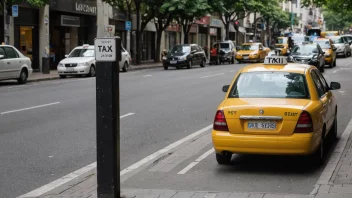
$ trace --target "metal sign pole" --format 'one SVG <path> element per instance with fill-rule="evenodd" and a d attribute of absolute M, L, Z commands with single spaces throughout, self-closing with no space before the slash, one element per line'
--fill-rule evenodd
<path fill-rule="evenodd" d="M 97 196 L 100 198 L 115 198 L 120 197 L 120 129 L 119 82 L 119 70 L 118 63 L 121 58 L 121 43 L 120 38 L 108 38 L 104 39 L 95 39 L 96 61 L 96 100 L 97 152 Z M 116 53 L 114 61 L 109 61 L 109 57 L 112 57 L 114 53 Z M 103 57 L 107 57 L 105 61 Z"/>

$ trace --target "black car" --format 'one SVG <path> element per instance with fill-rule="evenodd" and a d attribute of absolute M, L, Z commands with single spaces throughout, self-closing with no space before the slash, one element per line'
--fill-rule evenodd
<path fill-rule="evenodd" d="M 188 67 L 186 68 L 190 69 L 195 65 L 200 65 L 201 67 L 205 67 L 206 61 L 206 56 L 204 51 L 201 47 L 196 44 L 180 44 L 174 46 L 168 51 L 167 55 L 163 57 L 163 65 L 165 70 L 166 70 L 170 67 L 175 67 L 178 69 L 184 67 Z"/>
<path fill-rule="evenodd" d="M 302 43 L 304 44 L 299 44 L 294 46 L 290 54 L 289 59 L 289 60 L 293 62 L 307 64 L 315 66 L 322 72 L 324 72 L 325 61 L 325 57 L 324 55 L 325 53 L 318 44 L 314 43 L 306 43 L 308 44 Z"/>

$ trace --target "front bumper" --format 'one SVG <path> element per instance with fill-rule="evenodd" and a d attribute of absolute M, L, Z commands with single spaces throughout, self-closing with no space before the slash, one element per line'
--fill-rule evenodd
<path fill-rule="evenodd" d="M 180 61 L 182 60 L 177 60 L 177 63 L 171 64 L 169 60 L 163 60 L 163 66 L 166 67 L 164 66 L 171 67 L 183 67 L 188 66 L 189 62 L 188 64 L 189 61 L 188 60 L 184 60 Z"/>
<path fill-rule="evenodd" d="M 259 57 L 257 54 L 256 56 L 252 55 L 246 56 L 238 55 L 237 54 L 236 59 L 237 61 L 248 62 L 254 61 L 258 61 Z"/>
<path fill-rule="evenodd" d="M 288 136 L 259 135 L 245 134 L 232 134 L 228 132 L 216 131 L 212 130 L 212 139 L 213 143 L 216 153 L 220 153 L 227 152 L 241 154 L 256 154 L 279 155 L 309 155 L 315 152 L 320 142 L 320 136 L 316 133 L 298 133 Z"/>
<path fill-rule="evenodd" d="M 89 74 L 90 70 L 90 67 L 88 66 L 78 66 L 76 67 L 57 67 L 58 74 L 61 75 L 84 75 Z"/>
<path fill-rule="evenodd" d="M 327 57 L 325 55 L 325 63 L 331 64 L 329 63 L 333 62 L 333 58 L 331 56 Z"/>

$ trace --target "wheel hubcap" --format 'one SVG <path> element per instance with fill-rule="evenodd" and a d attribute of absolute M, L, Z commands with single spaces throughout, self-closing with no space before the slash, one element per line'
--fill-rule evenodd
<path fill-rule="evenodd" d="M 91 67 L 91 75 L 94 76 L 95 75 L 95 71 L 93 67 Z"/>
<path fill-rule="evenodd" d="M 26 75 L 23 71 L 21 76 L 22 80 L 25 80 L 26 76 Z"/>

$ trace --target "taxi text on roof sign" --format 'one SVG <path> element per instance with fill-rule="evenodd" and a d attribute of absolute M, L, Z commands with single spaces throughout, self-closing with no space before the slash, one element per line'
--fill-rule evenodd
<path fill-rule="evenodd" d="M 107 62 L 111 62 L 116 61 L 116 39 L 114 38 L 96 38 L 95 41 L 95 55 L 96 61 Z"/>
<path fill-rule="evenodd" d="M 287 63 L 287 57 L 283 56 L 269 56 L 265 57 L 264 65 L 265 64 L 266 65 L 286 65 Z"/>

